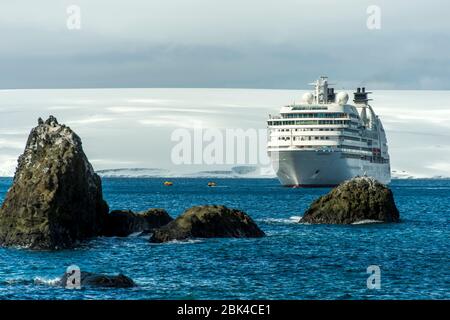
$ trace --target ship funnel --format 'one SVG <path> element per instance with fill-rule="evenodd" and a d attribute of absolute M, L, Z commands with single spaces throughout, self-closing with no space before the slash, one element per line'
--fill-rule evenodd
<path fill-rule="evenodd" d="M 354 100 L 352 100 L 356 103 L 361 103 L 368 104 L 366 103 L 372 99 L 370 99 L 368 98 L 368 94 L 372 93 L 370 92 L 366 92 L 365 87 L 360 88 L 358 87 L 356 91 L 355 93 L 354 91 Z"/>

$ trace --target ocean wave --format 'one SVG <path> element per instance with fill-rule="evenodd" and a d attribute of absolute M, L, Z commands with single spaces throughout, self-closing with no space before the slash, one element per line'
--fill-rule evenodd
<path fill-rule="evenodd" d="M 357 225 L 374 224 L 383 223 L 383 221 L 378 220 L 366 219 L 365 220 L 361 220 L 351 223 L 351 225 Z M 300 221 L 302 220 L 301 217 L 299 223 L 305 225 L 311 225 L 311 223 Z"/>
<path fill-rule="evenodd" d="M 272 218 L 260 219 L 259 221 L 264 223 L 271 224 L 297 224 L 301 219 L 301 217 L 297 216 L 291 216 L 293 217 L 285 218 Z"/>
<path fill-rule="evenodd" d="M 34 282 L 34 281 L 30 279 L 18 278 L 10 278 L 2 281 L 0 281 L 0 285 L 24 285 L 33 284 Z"/>
<path fill-rule="evenodd" d="M 150 240 L 150 239 L 152 235 L 151 233 L 145 234 L 140 233 L 138 236 L 140 238 L 146 240 Z"/>
<path fill-rule="evenodd" d="M 9 278 L 2 281 L 0 281 L 0 285 L 47 285 L 56 286 L 61 279 L 62 278 L 52 278 L 52 279 L 36 276 L 38 277 L 30 278 Z"/>
<path fill-rule="evenodd" d="M 139 232 L 135 232 L 128 235 L 128 237 L 138 237 L 142 235 L 142 231 L 137 231 Z"/>
<path fill-rule="evenodd" d="M 303 217 L 299 217 L 299 219 L 298 223 L 304 225 L 312 225 L 312 223 L 306 222 L 301 221 L 303 220 Z"/>
<path fill-rule="evenodd" d="M 62 278 L 58 278 L 60 277 L 50 279 L 38 276 L 33 279 L 33 283 L 39 285 L 45 285 L 54 286 L 58 285 L 58 284 L 61 279 Z"/>
<path fill-rule="evenodd" d="M 352 223 L 352 225 L 357 225 L 368 224 L 383 223 L 383 221 L 378 220 L 366 219 L 364 220 L 357 221 Z"/>
<path fill-rule="evenodd" d="M 204 240 L 196 239 L 188 239 L 184 240 L 172 240 L 164 243 L 162 243 L 166 245 L 183 244 L 192 244 L 204 242 Z"/>

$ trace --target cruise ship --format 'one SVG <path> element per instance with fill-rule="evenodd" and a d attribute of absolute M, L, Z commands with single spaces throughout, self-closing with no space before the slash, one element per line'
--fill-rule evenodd
<path fill-rule="evenodd" d="M 336 92 L 328 82 L 328 77 L 322 76 L 316 82 L 309 84 L 315 87 L 314 92 L 304 94 L 301 103 L 294 103 L 281 108 L 279 115 L 269 115 L 268 126 L 268 154 L 271 159 L 272 165 L 282 185 L 294 187 L 326 187 L 335 186 L 346 180 L 356 176 L 370 176 L 385 184 L 390 183 L 390 161 L 386 136 L 381 121 L 369 104 L 369 93 L 364 87 L 356 89 L 354 93 L 353 104 L 349 104 L 349 95 L 345 92 Z"/>

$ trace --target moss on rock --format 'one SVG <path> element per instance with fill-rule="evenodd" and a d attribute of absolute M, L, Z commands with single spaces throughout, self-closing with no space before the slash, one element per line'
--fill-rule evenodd
<path fill-rule="evenodd" d="M 103 201 L 101 179 L 94 171 L 83 150 L 81 140 L 69 127 L 59 124 L 55 117 L 50 116 L 45 122 L 39 119 L 38 126 L 31 130 L 24 153 L 19 157 L 18 164 L 12 186 L 8 192 L 0 211 L 0 244 L 4 246 L 21 246 L 36 249 L 54 249 L 70 247 L 79 241 L 101 234 L 105 218 L 109 210 L 107 203 Z"/>
<path fill-rule="evenodd" d="M 357 177 L 343 183 L 332 190 L 327 194 L 314 201 L 306 211 L 300 222 L 317 224 L 321 223 L 326 224 L 350 224 L 366 220 L 389 222 L 399 222 L 399 212 L 395 204 L 392 191 L 384 185 L 372 178 L 366 177 Z"/>
<path fill-rule="evenodd" d="M 241 211 L 236 209 L 231 209 L 224 206 L 196 206 L 187 210 L 181 215 L 173 221 L 159 229 L 156 230 L 150 240 L 152 242 L 165 242 L 173 240 L 182 240 L 192 238 L 232 237 L 238 238 L 247 237 L 263 237 L 265 234 L 248 215 Z"/>

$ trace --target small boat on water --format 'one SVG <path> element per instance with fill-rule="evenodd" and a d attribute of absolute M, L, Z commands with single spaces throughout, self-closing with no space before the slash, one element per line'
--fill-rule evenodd
<path fill-rule="evenodd" d="M 169 181 L 165 181 L 164 184 L 166 186 L 172 186 L 173 184 L 173 182 Z"/>
<path fill-rule="evenodd" d="M 215 187 L 217 184 L 214 182 L 208 182 L 207 186 L 208 184 L 208 187 Z"/>

